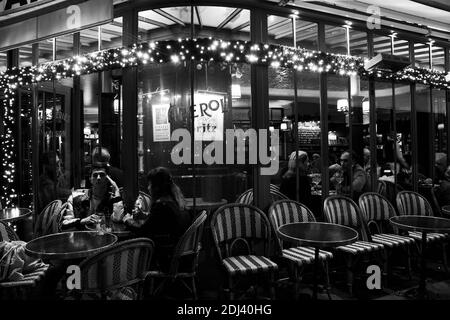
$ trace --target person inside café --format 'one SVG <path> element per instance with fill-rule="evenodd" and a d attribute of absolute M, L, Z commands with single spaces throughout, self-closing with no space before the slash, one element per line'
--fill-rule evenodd
<path fill-rule="evenodd" d="M 61 160 L 58 153 L 53 151 L 42 153 L 40 161 L 42 164 L 42 172 L 39 178 L 39 210 L 41 210 L 53 200 L 67 198 L 71 192 L 69 185 L 68 179 L 62 167 Z"/>
<path fill-rule="evenodd" d="M 178 241 L 190 225 L 191 221 L 190 214 L 185 209 L 185 202 L 184 197 L 180 189 L 174 182 L 170 172 L 167 168 L 159 167 L 151 170 L 147 176 L 148 184 L 148 188 L 151 198 L 151 204 L 150 213 L 144 223 L 137 228 L 134 224 L 134 219 L 133 214 L 127 213 L 123 216 L 122 220 L 127 226 L 136 236 L 147 237 L 153 240 L 155 244 L 155 262 L 158 269 L 165 271 L 169 270 L 171 256 Z"/>
<path fill-rule="evenodd" d="M 92 163 L 105 163 L 108 167 L 109 176 L 110 176 L 112 180 L 116 183 L 119 188 L 123 187 L 124 183 L 123 182 L 123 177 L 124 175 L 122 170 L 118 168 L 111 165 L 110 163 L 111 157 L 110 153 L 107 148 L 98 146 L 93 149 L 92 154 Z"/>
<path fill-rule="evenodd" d="M 298 201 L 307 206 L 311 205 L 311 184 L 308 176 L 309 160 L 308 155 L 306 152 L 299 150 L 297 153 L 297 163 L 295 158 L 296 156 L 296 151 L 292 152 L 289 158 L 288 169 L 282 177 L 280 188 L 280 192 L 287 196 L 289 199 L 297 201 L 296 184 L 296 168 L 298 166 L 299 178 Z"/>
<path fill-rule="evenodd" d="M 444 179 L 442 179 L 436 192 L 436 197 L 440 206 L 442 207 L 445 206 L 450 205 L 450 166 L 448 166 L 444 174 Z"/>
<path fill-rule="evenodd" d="M 116 183 L 109 175 L 108 167 L 106 163 L 94 163 L 91 169 L 90 178 L 91 188 L 85 192 L 82 190 L 73 192 L 68 199 L 66 207 L 63 213 L 63 218 L 61 224 L 61 230 L 73 229 L 84 230 L 86 225 L 93 224 L 99 222 L 101 215 L 119 213 L 123 211 L 123 203 L 119 192 L 119 188 Z"/>
<path fill-rule="evenodd" d="M 313 173 L 321 173 L 322 168 L 322 164 L 320 154 L 316 153 L 315 152 L 312 156 L 312 160 L 310 164 L 310 172 Z"/>
<path fill-rule="evenodd" d="M 368 191 L 369 187 L 368 178 L 366 173 L 363 168 L 358 162 L 358 157 L 356 153 L 352 151 L 348 150 L 342 153 L 340 159 L 340 165 L 336 164 L 331 166 L 330 167 L 331 182 L 336 185 L 337 183 L 336 177 L 334 175 L 335 172 L 342 170 L 344 179 L 341 186 L 340 191 L 343 195 L 349 196 L 353 189 L 353 198 L 358 199 L 361 194 Z M 350 173 L 352 170 L 352 177 L 350 177 Z"/>

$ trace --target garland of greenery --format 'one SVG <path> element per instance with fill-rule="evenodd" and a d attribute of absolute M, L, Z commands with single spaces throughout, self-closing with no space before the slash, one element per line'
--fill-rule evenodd
<path fill-rule="evenodd" d="M 11 68 L 0 75 L 0 93 L 4 97 L 1 102 L 4 132 L 1 143 L 3 172 L 1 184 L 2 188 L 1 200 L 7 206 L 11 205 L 17 197 L 15 189 L 15 140 L 12 133 L 12 129 L 15 124 L 15 92 L 18 87 L 44 81 L 49 81 L 119 68 L 124 68 L 155 63 L 188 63 L 189 61 L 202 62 L 244 63 L 268 65 L 276 68 L 280 67 L 313 72 L 336 74 L 344 76 L 357 75 L 364 77 L 372 77 L 382 80 L 408 81 L 445 89 L 450 89 L 450 76 L 444 72 L 418 68 L 407 68 L 397 73 L 381 72 L 367 72 L 364 68 L 364 59 L 359 57 L 340 55 L 298 48 L 276 45 L 256 43 L 245 41 L 226 41 L 209 38 L 200 39 L 183 39 L 137 44 L 131 46 L 105 50 L 57 61 L 48 62 L 41 65 L 21 68 Z"/>

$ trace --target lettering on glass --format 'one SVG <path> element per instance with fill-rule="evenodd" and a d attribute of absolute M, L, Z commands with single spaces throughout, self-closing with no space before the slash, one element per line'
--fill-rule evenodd
<path fill-rule="evenodd" d="M 67 21 L 66 25 L 68 29 L 73 29 L 82 27 L 81 26 L 81 8 L 77 5 L 71 5 L 65 10 L 68 15 Z"/>
<path fill-rule="evenodd" d="M 369 290 L 379 289 L 377 290 L 381 289 L 381 270 L 379 266 L 375 265 L 371 265 L 367 267 L 366 273 L 371 275 L 367 278 L 366 285 Z"/>
<path fill-rule="evenodd" d="M 69 275 L 66 281 L 66 285 L 68 289 L 68 290 L 81 289 L 81 272 L 79 266 L 75 265 L 69 265 L 65 273 Z"/>

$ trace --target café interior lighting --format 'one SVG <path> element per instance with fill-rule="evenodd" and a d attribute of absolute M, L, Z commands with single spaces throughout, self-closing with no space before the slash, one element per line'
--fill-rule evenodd
<path fill-rule="evenodd" d="M 232 96 L 233 99 L 240 99 L 241 97 L 241 88 L 240 84 L 232 84 L 231 88 Z"/>
<path fill-rule="evenodd" d="M 349 110 L 349 104 L 347 99 L 341 99 L 337 100 L 337 111 L 340 112 L 348 112 Z"/>

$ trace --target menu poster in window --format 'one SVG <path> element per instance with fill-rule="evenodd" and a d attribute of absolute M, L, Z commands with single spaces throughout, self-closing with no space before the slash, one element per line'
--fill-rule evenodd
<path fill-rule="evenodd" d="M 170 106 L 169 104 L 163 104 L 161 105 L 152 105 L 153 135 L 153 141 L 156 142 L 170 141 L 170 125 L 168 117 L 168 113 Z"/>
<path fill-rule="evenodd" d="M 196 93 L 194 97 L 194 131 L 195 129 L 194 138 L 197 141 L 223 141 L 224 119 L 225 97 L 224 95 L 204 93 Z"/>

